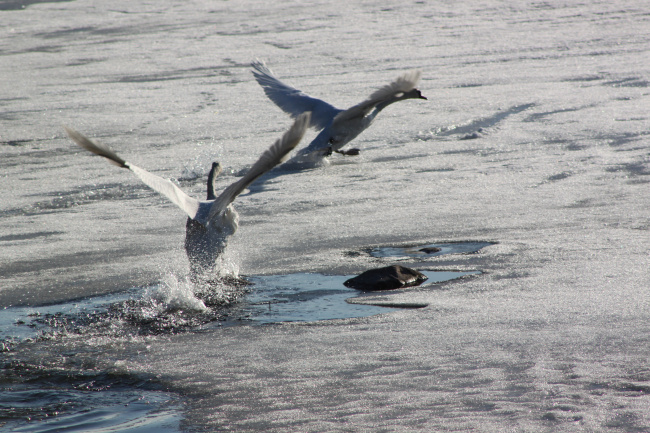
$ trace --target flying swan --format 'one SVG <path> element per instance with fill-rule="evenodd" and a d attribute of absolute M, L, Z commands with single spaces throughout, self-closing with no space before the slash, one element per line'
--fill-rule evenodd
<path fill-rule="evenodd" d="M 335 152 L 348 155 L 358 154 L 358 149 L 352 149 L 348 151 L 340 151 L 344 146 L 356 137 L 370 125 L 378 114 L 390 104 L 407 99 L 426 99 L 416 87 L 421 77 L 421 71 L 413 70 L 403 74 L 391 83 L 380 88 L 370 95 L 368 99 L 345 110 L 339 109 L 322 100 L 310 96 L 295 88 L 280 81 L 262 61 L 255 61 L 251 63 L 253 69 L 252 73 L 270 100 L 280 108 L 294 118 L 304 111 L 312 111 L 310 127 L 322 130 L 309 145 L 299 151 L 295 157 L 291 159 L 288 163 L 313 163 L 319 161 Z"/>
<path fill-rule="evenodd" d="M 302 113 L 296 117 L 295 122 L 287 132 L 270 147 L 261 156 L 243 177 L 223 190 L 219 196 L 215 195 L 213 182 L 221 171 L 221 166 L 218 162 L 213 164 L 208 176 L 207 189 L 207 200 L 197 200 L 187 195 L 172 182 L 149 172 L 121 158 L 109 146 L 92 141 L 70 127 L 64 127 L 70 138 L 81 147 L 108 160 L 112 164 L 131 170 L 148 186 L 160 194 L 166 197 L 188 215 L 186 227 L 185 250 L 190 263 L 190 274 L 193 280 L 202 276 L 207 276 L 214 270 L 216 259 L 224 252 L 230 236 L 234 234 L 238 227 L 239 217 L 232 204 L 236 197 L 260 176 L 284 160 L 289 152 L 300 142 L 310 122 L 310 113 Z"/>

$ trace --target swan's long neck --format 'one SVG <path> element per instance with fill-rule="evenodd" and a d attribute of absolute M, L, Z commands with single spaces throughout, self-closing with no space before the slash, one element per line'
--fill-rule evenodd
<path fill-rule="evenodd" d="M 388 106 L 398 101 L 404 99 L 402 98 L 391 98 L 381 103 L 376 105 L 375 109 L 373 111 L 370 115 L 374 117 L 375 116 L 381 111 Z"/>
<path fill-rule="evenodd" d="M 215 187 L 214 182 L 217 176 L 221 173 L 222 169 L 221 165 L 217 162 L 213 162 L 212 167 L 208 175 L 207 186 L 207 200 L 216 200 Z"/>
<path fill-rule="evenodd" d="M 381 103 L 376 105 L 374 109 L 368 115 L 363 118 L 363 129 L 365 129 L 370 126 L 370 125 L 374 120 L 377 115 L 385 108 L 390 105 L 405 98 L 392 98 Z"/>

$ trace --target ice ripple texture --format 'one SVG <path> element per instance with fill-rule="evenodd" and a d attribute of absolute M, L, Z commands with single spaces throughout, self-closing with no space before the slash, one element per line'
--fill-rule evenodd
<path fill-rule="evenodd" d="M 119 366 L 141 374 L 153 374 L 188 399 L 183 422 L 200 430 L 273 431 L 582 431 L 641 432 L 650 430 L 649 371 L 650 347 L 648 141 L 650 122 L 649 20 L 645 1 L 463 3 L 386 1 L 305 3 L 297 2 L 60 2 L 28 4 L 24 9 L 3 10 L 0 44 L 0 176 L 3 183 L 0 204 L 0 301 L 3 306 L 56 302 L 158 281 L 168 267 L 176 272 L 184 268 L 182 244 L 184 217 L 121 173 L 78 152 L 66 138 L 60 124 L 75 125 L 163 176 L 180 179 L 193 194 L 203 194 L 204 182 L 184 170 L 200 173 L 215 159 L 225 165 L 224 186 L 289 123 L 287 118 L 267 100 L 248 69 L 251 59 L 263 57 L 290 83 L 341 107 L 353 104 L 406 69 L 423 69 L 421 88 L 430 101 L 391 107 L 354 142 L 363 151 L 357 159 L 333 159 L 330 167 L 278 178 L 263 193 L 240 197 L 241 226 L 228 251 L 245 275 L 325 271 L 342 275 L 385 263 L 384 258 L 343 253 L 387 245 L 474 240 L 499 242 L 480 254 L 441 256 L 433 259 L 437 269 L 481 269 L 483 275 L 445 290 L 390 294 L 394 301 L 426 303 L 430 307 L 335 323 L 232 328 L 118 344 L 107 339 L 103 350 L 86 354 L 100 370 Z M 71 362 L 74 348 L 56 355 Z"/>

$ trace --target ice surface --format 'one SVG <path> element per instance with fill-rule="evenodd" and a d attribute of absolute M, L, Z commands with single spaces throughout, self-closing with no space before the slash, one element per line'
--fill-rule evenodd
<path fill-rule="evenodd" d="M 227 252 L 245 276 L 319 271 L 342 276 L 393 262 L 362 253 L 374 248 L 463 241 L 498 242 L 474 254 L 426 258 L 435 270 L 482 270 L 482 275 L 435 290 L 420 289 L 385 295 L 384 300 L 428 304 L 427 308 L 318 324 L 227 328 L 127 344 L 108 341 L 101 354 L 61 344 L 33 351 L 35 359 L 91 358 L 100 369 L 120 365 L 130 371 L 155 374 L 190 400 L 184 424 L 211 431 L 518 431 L 650 431 L 650 233 L 650 131 L 650 18 L 645 1 L 481 2 L 372 1 L 368 2 L 97 2 L 92 0 L 33 4 L 22 10 L 1 10 L 0 113 L 0 304 L 37 305 L 158 282 L 170 269 L 179 276 L 187 266 L 183 250 L 184 216 L 123 172 L 74 148 L 60 125 L 67 124 L 111 145 L 127 159 L 159 175 L 176 178 L 193 195 L 203 195 L 205 172 L 214 159 L 225 165 L 225 186 L 291 123 L 265 96 L 250 74 L 249 61 L 259 57 L 291 84 L 342 108 L 354 104 L 408 69 L 422 68 L 421 89 L 429 101 L 407 101 L 388 107 L 352 145 L 361 149 L 361 156 L 333 158 L 330 166 L 274 178 L 263 192 L 240 196 L 236 202 L 241 225 Z"/>

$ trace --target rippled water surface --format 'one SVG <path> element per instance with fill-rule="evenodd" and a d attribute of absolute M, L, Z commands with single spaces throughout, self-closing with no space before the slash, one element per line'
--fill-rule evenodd
<path fill-rule="evenodd" d="M 50 388 L 27 386 L 5 387 L 0 394 L 0 424 L 5 431 L 37 433 L 56 432 L 86 432 L 90 433 L 113 432 L 144 433 L 165 433 L 180 432 L 181 411 L 176 397 L 161 392 L 145 391 L 81 391 L 57 388 Z"/>

